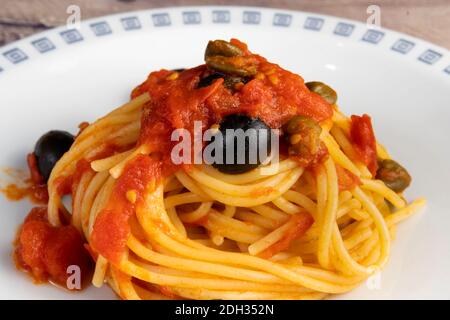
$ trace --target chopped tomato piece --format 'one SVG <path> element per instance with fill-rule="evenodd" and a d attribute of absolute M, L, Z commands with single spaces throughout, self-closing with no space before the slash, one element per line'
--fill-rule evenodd
<path fill-rule="evenodd" d="M 368 168 L 372 174 L 372 176 L 375 176 L 377 168 L 377 161 L 376 142 L 374 133 L 373 128 L 371 123 L 371 119 L 366 113 L 362 116 L 351 115 L 351 121 L 350 134 L 353 146 L 355 150 L 359 160 L 365 164 Z"/>
<path fill-rule="evenodd" d="M 359 178 L 351 172 L 337 164 L 336 165 L 336 170 L 338 178 L 339 191 L 352 190 L 353 188 L 362 184 Z"/>
<path fill-rule="evenodd" d="M 45 281 L 48 279 L 57 283 L 65 287 L 67 279 L 71 274 L 68 273 L 68 267 L 74 265 L 79 267 L 81 272 L 80 276 L 83 278 L 89 274 L 89 256 L 83 245 L 83 239 L 75 227 L 71 225 L 58 227 L 51 226 L 47 219 L 47 207 L 36 207 L 31 210 L 24 223 L 18 235 L 18 242 L 15 254 L 18 266 L 29 271 L 36 281 Z"/>

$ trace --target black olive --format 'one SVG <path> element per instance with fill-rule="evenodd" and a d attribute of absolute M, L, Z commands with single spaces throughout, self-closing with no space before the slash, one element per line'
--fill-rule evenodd
<path fill-rule="evenodd" d="M 216 80 L 220 78 L 224 79 L 223 85 L 227 88 L 231 90 L 234 90 L 235 85 L 239 83 L 241 83 L 246 84 L 250 79 L 246 77 L 233 76 L 229 75 L 222 74 L 222 73 L 215 72 L 200 79 L 200 80 L 197 86 L 199 88 L 206 87 L 210 85 Z"/>
<path fill-rule="evenodd" d="M 210 86 L 214 81 L 218 79 L 223 77 L 223 75 L 219 73 L 213 73 L 205 77 L 201 78 L 197 86 L 199 88 Z"/>
<path fill-rule="evenodd" d="M 220 124 L 219 129 L 219 133 L 222 137 L 223 163 L 215 163 L 211 164 L 220 171 L 229 174 L 238 174 L 247 172 L 258 167 L 261 163 L 265 161 L 270 154 L 271 144 L 271 129 L 263 121 L 240 114 L 233 114 L 224 118 Z M 233 152 L 234 147 L 234 157 L 228 161 L 226 157 L 227 153 Z M 238 136 L 245 147 L 241 149 L 240 145 L 238 141 Z M 265 148 L 265 154 L 260 155 L 260 148 Z M 245 135 L 239 135 L 239 132 L 236 132 L 237 129 L 241 129 Z M 227 129 L 232 129 L 231 134 L 227 133 Z M 214 140 L 210 143 L 215 143 Z M 248 131 L 248 129 L 255 129 Z"/>
<path fill-rule="evenodd" d="M 63 154 L 69 150 L 74 140 L 74 136 L 67 132 L 66 131 L 52 130 L 43 135 L 37 142 L 35 146 L 34 153 L 36 157 L 37 161 L 38 169 L 45 181 L 47 181 L 53 168 L 56 163 L 63 155 Z"/>

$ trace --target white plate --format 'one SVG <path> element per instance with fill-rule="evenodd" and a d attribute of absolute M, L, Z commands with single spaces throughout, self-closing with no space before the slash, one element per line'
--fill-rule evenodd
<path fill-rule="evenodd" d="M 384 29 L 370 30 L 363 24 L 338 18 L 307 13 L 270 9 L 238 7 L 191 7 L 132 12 L 83 22 L 78 32 L 57 28 L 0 48 L 0 140 L 0 167 L 25 167 L 25 155 L 32 149 L 37 138 L 50 129 L 62 129 L 75 132 L 79 122 L 94 120 L 127 100 L 131 89 L 144 80 L 150 71 L 161 68 L 177 68 L 201 64 L 205 45 L 209 39 L 236 37 L 248 43 L 251 49 L 288 69 L 300 73 L 306 80 L 321 80 L 335 88 L 339 95 L 340 106 L 346 114 L 368 114 L 372 115 L 377 138 L 386 145 L 394 157 L 407 167 L 413 176 L 413 185 L 407 192 L 407 197 L 426 196 L 429 202 L 425 211 L 414 216 L 399 227 L 397 238 L 394 242 L 390 261 L 380 277 L 340 298 L 383 299 L 450 298 L 450 215 L 449 194 L 450 72 L 450 54 L 447 50 L 408 36 Z M 26 202 L 12 203 L 0 195 L 0 298 L 51 299 L 114 298 L 109 288 L 91 289 L 77 294 L 69 293 L 48 285 L 34 286 L 27 276 L 15 270 L 10 254 L 15 231 L 32 204 Z"/>

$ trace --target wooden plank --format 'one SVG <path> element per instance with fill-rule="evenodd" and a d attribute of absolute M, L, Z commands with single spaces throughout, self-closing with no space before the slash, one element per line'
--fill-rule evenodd
<path fill-rule="evenodd" d="M 1 0 L 0 17 L 0 45 L 4 44 L 52 27 L 64 24 L 68 16 L 66 10 L 69 5 L 76 4 L 80 6 L 83 19 L 121 12 L 151 8 L 183 5 L 214 4 L 242 5 L 243 0 L 220 0 L 210 1 L 188 0 L 55 0 Z M 445 47 L 450 48 L 450 4 L 450 0 L 379 0 L 375 2 L 381 7 L 381 20 L 382 26 L 421 38 Z M 244 4 L 249 5 L 292 9 L 315 12 L 338 16 L 366 22 L 367 16 L 366 10 L 371 1 L 359 0 L 248 0 Z"/>

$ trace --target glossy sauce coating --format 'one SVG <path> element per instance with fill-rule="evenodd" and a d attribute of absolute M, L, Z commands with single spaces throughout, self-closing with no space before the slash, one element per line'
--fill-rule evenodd
<path fill-rule="evenodd" d="M 109 202 L 107 206 L 99 215 L 94 226 L 91 247 L 114 263 L 119 263 L 130 231 L 128 220 L 133 213 L 135 204 L 127 200 L 125 195 L 127 191 L 134 190 L 137 194 L 137 202 L 142 199 L 146 183 L 172 173 L 177 167 L 170 161 L 170 151 L 175 143 L 170 138 L 174 129 L 184 128 L 193 133 L 195 121 L 201 121 L 203 130 L 208 129 L 211 125 L 219 123 L 225 116 L 237 113 L 260 119 L 272 128 L 279 128 L 294 115 L 304 115 L 321 122 L 331 118 L 333 111 L 332 106 L 317 94 L 309 90 L 301 77 L 288 71 L 258 55 L 252 54 L 243 43 L 234 39 L 230 41 L 243 51 L 246 58 L 251 60 L 257 65 L 257 72 L 253 79 L 240 86 L 238 90 L 232 90 L 222 85 L 224 80 L 220 78 L 214 81 L 208 86 L 198 88 L 201 78 L 207 71 L 207 67 L 203 65 L 177 73 L 167 70 L 152 72 L 144 83 L 133 90 L 132 99 L 148 91 L 152 100 L 144 107 L 141 122 L 141 129 L 138 145 L 148 145 L 152 152 L 157 155 L 158 159 L 141 156 L 128 165 L 115 185 L 112 196 L 114 200 Z M 310 221 L 305 217 L 290 237 L 296 238 Z M 293 239 L 288 239 L 287 244 Z"/>
<path fill-rule="evenodd" d="M 47 219 L 47 207 L 35 207 L 30 212 L 24 222 L 18 235 L 15 253 L 15 257 L 16 263 L 19 268 L 27 270 L 37 282 L 43 282 L 49 280 L 65 287 L 68 277 L 72 274 L 68 271 L 68 267 L 74 265 L 80 268 L 82 278 L 90 274 L 90 258 L 84 246 L 84 240 L 74 226 L 70 225 L 59 227 L 55 227 L 51 226 Z"/>

